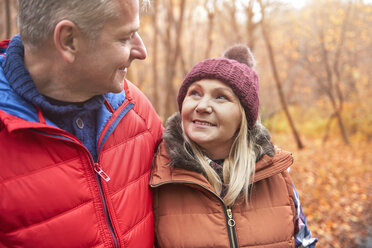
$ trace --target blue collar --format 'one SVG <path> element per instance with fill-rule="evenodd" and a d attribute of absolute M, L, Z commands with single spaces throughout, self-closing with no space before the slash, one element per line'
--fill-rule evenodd
<path fill-rule="evenodd" d="M 105 98 L 104 95 L 96 96 L 81 104 L 68 103 L 60 104 L 56 102 L 48 101 L 37 89 L 24 63 L 24 48 L 20 36 L 16 35 L 10 42 L 6 52 L 7 54 L 3 66 L 5 76 L 11 87 L 17 94 L 30 103 L 35 106 L 39 106 L 46 115 L 53 115 L 57 114 L 59 115 L 72 114 L 83 110 L 87 111 L 98 109 L 103 103 Z"/>

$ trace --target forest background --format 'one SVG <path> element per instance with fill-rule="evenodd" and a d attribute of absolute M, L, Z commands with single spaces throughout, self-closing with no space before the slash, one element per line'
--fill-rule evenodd
<path fill-rule="evenodd" d="M 151 0 L 151 6 L 142 12 L 140 33 L 148 49 L 148 58 L 144 61 L 136 61 L 128 72 L 128 79 L 135 83 L 148 97 L 164 121 L 177 110 L 176 97 L 178 88 L 188 70 L 196 63 L 206 58 L 219 57 L 228 46 L 238 43 L 249 45 L 258 62 L 256 67 L 260 80 L 260 117 L 270 131 L 276 145 L 293 153 L 295 163 L 290 169 L 313 235 L 319 239 L 317 247 L 372 247 L 372 155 L 370 146 L 372 142 L 372 69 L 372 6 L 370 1 L 354 0 L 320 0 L 294 1 L 295 5 L 283 0 Z M 18 32 L 16 24 L 17 0 L 0 0 L 0 40 L 9 39 Z"/>

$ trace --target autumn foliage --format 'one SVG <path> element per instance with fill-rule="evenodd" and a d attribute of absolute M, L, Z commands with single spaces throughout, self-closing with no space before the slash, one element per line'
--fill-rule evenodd
<path fill-rule="evenodd" d="M 154 0 L 150 9 L 141 15 L 141 28 L 139 32 L 147 46 L 148 58 L 144 61 L 135 61 L 126 75 L 149 97 L 163 121 L 177 109 L 175 100 L 178 87 L 188 70 L 196 63 L 206 58 L 220 56 L 228 46 L 238 43 L 248 44 L 258 61 L 256 69 L 260 79 L 260 111 L 262 121 L 272 134 L 274 143 L 283 149 L 291 151 L 295 159 L 291 172 L 313 235 L 319 239 L 318 248 L 362 247 L 363 237 L 368 234 L 372 236 L 372 114 L 372 5 L 370 1 L 356 0 L 316 0 L 304 1 L 303 7 L 295 7 L 278 0 Z M 0 0 L 0 38 L 5 39 L 16 33 L 16 1 Z"/>
<path fill-rule="evenodd" d="M 306 215 L 309 227 L 315 237 L 319 239 L 317 247 L 356 247 L 357 243 L 367 234 L 368 230 L 371 226 L 372 214 L 372 194 L 372 155 L 369 148 L 370 143 L 359 143 L 352 146 L 348 146 L 335 141 L 330 142 L 324 145 L 321 140 L 305 139 L 306 148 L 301 150 L 297 150 L 293 142 L 288 139 L 288 134 L 282 133 L 274 133 L 273 138 L 275 143 L 285 149 L 292 151 L 294 158 L 294 164 L 291 168 L 291 175 L 298 191 L 303 208 Z"/>

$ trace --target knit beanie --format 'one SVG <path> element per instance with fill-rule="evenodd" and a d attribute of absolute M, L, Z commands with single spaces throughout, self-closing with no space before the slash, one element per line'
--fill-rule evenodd
<path fill-rule="evenodd" d="M 259 104 L 259 98 L 258 94 L 259 88 L 258 81 L 258 77 L 254 70 L 252 69 L 255 64 L 255 60 L 249 48 L 244 45 L 235 45 L 226 50 L 223 57 L 204 60 L 194 66 L 187 74 L 181 85 L 178 93 L 177 100 L 180 112 L 182 109 L 182 104 L 189 87 L 193 82 L 205 79 L 216 79 L 228 84 L 239 99 L 241 104 L 244 108 L 249 128 L 253 127 L 257 121 Z"/>

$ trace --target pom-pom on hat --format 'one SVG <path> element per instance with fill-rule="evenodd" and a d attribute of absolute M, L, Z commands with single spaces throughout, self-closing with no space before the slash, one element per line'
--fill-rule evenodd
<path fill-rule="evenodd" d="M 204 60 L 197 64 L 189 71 L 180 87 L 177 98 L 180 113 L 182 109 L 182 104 L 190 85 L 194 82 L 204 79 L 217 79 L 229 85 L 238 98 L 245 111 L 246 116 L 249 128 L 251 128 L 255 125 L 258 116 L 259 100 L 258 91 L 259 93 L 258 76 L 252 68 L 255 64 L 255 60 L 249 48 L 244 45 L 235 45 L 226 50 L 223 57 Z"/>

